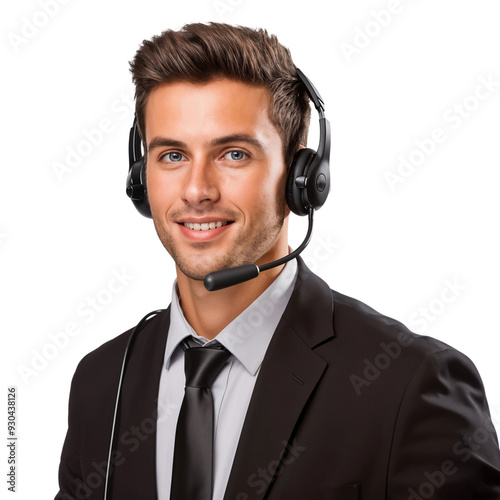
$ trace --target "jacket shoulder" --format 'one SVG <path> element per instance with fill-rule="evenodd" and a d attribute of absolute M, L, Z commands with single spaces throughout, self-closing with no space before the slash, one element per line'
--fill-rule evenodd
<path fill-rule="evenodd" d="M 460 354 L 455 348 L 435 338 L 417 334 L 406 327 L 402 322 L 381 313 L 361 301 L 331 289 L 334 306 L 334 313 L 333 317 L 335 334 L 339 341 L 356 343 L 358 350 L 374 350 L 384 352 L 384 347 L 394 342 L 405 348 L 404 350 L 417 355 L 425 356 L 443 351 L 451 351 Z"/>

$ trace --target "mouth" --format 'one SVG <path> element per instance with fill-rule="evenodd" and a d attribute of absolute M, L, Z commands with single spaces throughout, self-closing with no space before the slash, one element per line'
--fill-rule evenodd
<path fill-rule="evenodd" d="M 195 223 L 185 222 L 181 224 L 188 229 L 195 231 L 208 231 L 222 227 L 232 223 L 232 221 L 215 221 L 211 222 Z"/>

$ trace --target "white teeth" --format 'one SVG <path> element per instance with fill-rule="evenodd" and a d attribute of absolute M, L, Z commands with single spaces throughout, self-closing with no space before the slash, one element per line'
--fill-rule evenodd
<path fill-rule="evenodd" d="M 218 221 L 216 222 L 204 223 L 198 224 L 200 223 L 193 223 L 185 222 L 183 225 L 187 228 L 192 230 L 201 231 L 211 230 L 212 229 L 219 228 L 228 224 L 226 221 Z"/>

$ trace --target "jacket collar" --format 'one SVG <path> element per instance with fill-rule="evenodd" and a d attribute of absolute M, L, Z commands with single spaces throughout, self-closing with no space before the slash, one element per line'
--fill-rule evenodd
<path fill-rule="evenodd" d="M 328 284 L 309 270 L 302 259 L 297 257 L 298 275 L 293 293 L 284 315 L 283 320 L 287 322 L 289 327 L 313 349 L 324 342 L 330 340 L 335 337 L 333 326 L 333 318 L 334 304 L 332 292 Z"/>

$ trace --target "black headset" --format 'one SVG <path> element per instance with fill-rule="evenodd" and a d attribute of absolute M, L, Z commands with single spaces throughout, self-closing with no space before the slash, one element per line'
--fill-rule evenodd
<path fill-rule="evenodd" d="M 300 149 L 295 155 L 289 170 L 286 185 L 286 201 L 291 211 L 299 216 L 307 215 L 310 209 L 317 210 L 325 203 L 329 192 L 330 182 L 329 162 L 331 137 L 329 121 L 324 117 L 324 101 L 308 78 L 304 75 L 300 69 L 296 68 L 297 75 L 305 87 L 308 95 L 319 114 L 320 136 L 317 151 L 307 148 Z M 152 216 L 147 194 L 144 159 L 141 149 L 141 140 L 137 127 L 137 120 L 135 117 L 129 136 L 129 169 L 126 184 L 126 193 L 137 209 L 143 216 L 151 218 Z"/>

